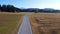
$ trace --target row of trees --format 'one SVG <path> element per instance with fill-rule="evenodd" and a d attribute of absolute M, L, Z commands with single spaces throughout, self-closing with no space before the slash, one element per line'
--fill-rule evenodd
<path fill-rule="evenodd" d="M 51 9 L 47 10 L 49 9 L 44 10 L 46 9 L 37 9 L 39 8 L 35 9 L 37 8 L 33 8 L 31 9 L 25 9 L 21 11 L 24 12 L 33 12 L 38 13 L 39 12 L 50 13 L 60 13 L 60 10 Z"/>
<path fill-rule="evenodd" d="M 47 8 L 47 10 L 35 8 L 23 9 L 18 8 L 12 5 L 0 5 L 0 12 L 36 12 L 34 13 L 40 12 L 44 12 L 51 13 L 49 12 L 53 13 L 56 12 L 60 12 L 60 10 L 56 10 L 52 9 L 53 10 L 49 9 L 49 11 Z"/>
<path fill-rule="evenodd" d="M 15 7 L 12 5 L 0 5 L 0 11 L 3 12 L 19 12 L 20 10 L 20 9 Z"/>
<path fill-rule="evenodd" d="M 39 12 L 50 13 L 59 13 L 60 11 L 60 10 L 55 10 L 53 9 L 49 10 L 51 9 L 47 10 L 41 9 L 36 8 L 38 9 L 32 8 L 34 9 L 23 9 L 22 12 L 33 12 L 38 13 Z"/>

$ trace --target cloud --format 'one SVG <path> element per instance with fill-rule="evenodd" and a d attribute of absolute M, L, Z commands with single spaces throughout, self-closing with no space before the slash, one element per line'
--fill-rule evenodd
<path fill-rule="evenodd" d="M 52 7 L 52 8 L 56 9 L 60 9 L 60 4 L 56 4 L 50 7 Z"/>
<path fill-rule="evenodd" d="M 60 9 L 60 4 L 52 4 L 54 5 L 50 5 L 38 6 L 40 8 L 51 8 L 56 9 Z"/>

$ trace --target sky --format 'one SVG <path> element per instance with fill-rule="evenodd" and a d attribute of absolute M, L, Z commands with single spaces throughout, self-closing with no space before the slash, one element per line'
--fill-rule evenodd
<path fill-rule="evenodd" d="M 39 9 L 48 8 L 59 9 L 60 11 L 60 0 L 0 0 L 0 3 L 1 5 L 6 4 L 7 5 L 8 4 L 16 6 L 14 7 L 23 8 L 41 8 Z"/>

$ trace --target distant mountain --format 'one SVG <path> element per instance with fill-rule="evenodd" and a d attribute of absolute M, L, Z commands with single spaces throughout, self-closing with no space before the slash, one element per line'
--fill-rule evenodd
<path fill-rule="evenodd" d="M 55 9 L 49 8 L 45 8 L 42 10 L 47 11 L 53 11 Z"/>
<path fill-rule="evenodd" d="M 27 8 L 30 10 L 41 10 L 38 8 Z"/>
<path fill-rule="evenodd" d="M 25 9 L 28 10 L 40 10 L 39 8 L 19 8 L 23 10 Z M 48 11 L 54 10 L 55 9 L 49 8 L 45 8 L 41 10 L 43 10 Z"/>

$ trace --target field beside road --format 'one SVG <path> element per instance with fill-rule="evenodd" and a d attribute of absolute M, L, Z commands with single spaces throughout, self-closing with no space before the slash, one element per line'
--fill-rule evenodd
<path fill-rule="evenodd" d="M 32 28 L 33 34 L 60 34 L 60 13 L 38 13 L 34 14 L 30 16 L 29 16 Z"/>
<path fill-rule="evenodd" d="M 22 16 L 24 16 L 22 14 L 14 13 L 8 13 L 0 12 L 0 34 L 17 34 L 17 31 L 20 25 L 22 20 Z"/>

